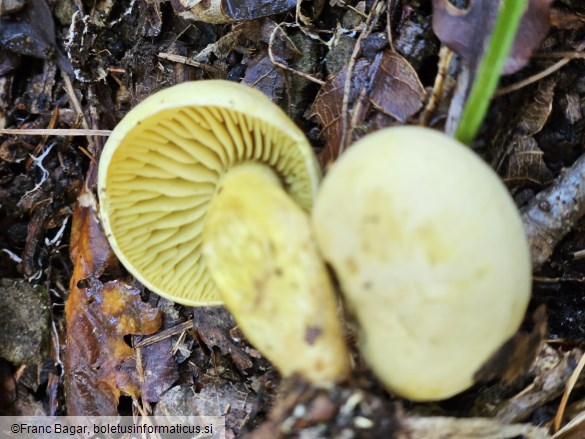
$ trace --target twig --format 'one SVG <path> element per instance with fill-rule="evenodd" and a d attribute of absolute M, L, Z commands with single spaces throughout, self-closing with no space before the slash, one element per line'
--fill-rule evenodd
<path fill-rule="evenodd" d="M 458 437 L 473 437 L 478 439 L 499 438 L 512 438 L 520 436 L 530 439 L 543 439 L 550 438 L 545 429 L 529 424 L 507 424 L 496 419 L 480 418 L 468 418 L 464 419 L 443 417 L 407 417 L 400 421 L 401 427 L 409 433 L 403 436 L 399 434 L 398 437 L 416 437 L 435 438 Z"/>
<path fill-rule="evenodd" d="M 540 80 L 562 68 L 573 59 L 581 58 L 583 54 L 581 52 L 585 47 L 585 42 L 581 42 L 575 46 L 575 51 L 565 52 L 553 52 L 546 54 L 541 54 L 538 56 L 554 57 L 563 56 L 563 58 L 539 73 L 509 86 L 500 88 L 496 91 L 495 96 L 500 96 L 515 91 Z"/>
<path fill-rule="evenodd" d="M 31 156 L 27 161 L 25 165 L 26 170 L 30 169 L 33 163 L 32 156 L 38 156 L 42 151 L 48 139 L 48 136 L 44 136 L 41 140 L 37 145 Z M 48 129 L 53 129 L 57 123 L 59 116 L 59 108 L 60 107 L 56 106 L 53 111 L 51 119 L 49 123 Z"/>
<path fill-rule="evenodd" d="M 0 135 L 16 135 L 39 136 L 108 136 L 113 132 L 110 130 L 84 129 L 24 129 L 4 128 L 0 130 Z"/>
<path fill-rule="evenodd" d="M 76 95 L 70 78 L 66 71 L 62 71 L 62 76 L 64 80 L 65 84 L 65 88 L 70 102 L 79 116 L 81 117 L 81 121 L 82 125 L 85 130 L 90 130 L 89 124 L 88 124 L 78 99 Z M 90 135 L 87 135 L 87 138 L 89 149 L 93 151 L 95 148 L 94 142 Z"/>
<path fill-rule="evenodd" d="M 557 51 L 553 52 L 539 53 L 533 55 L 534 58 L 564 58 L 577 59 L 581 59 L 585 58 L 585 53 L 578 51 Z"/>
<path fill-rule="evenodd" d="M 553 439 L 568 439 L 578 437 L 574 433 L 582 432 L 585 425 L 585 412 L 582 412 L 573 419 L 560 430 L 554 434 Z"/>
<path fill-rule="evenodd" d="M 539 73 L 529 77 L 514 84 L 498 89 L 494 95 L 496 97 L 504 95 L 522 88 L 527 86 L 540 80 L 550 75 L 558 70 L 570 62 L 572 58 L 564 58 Z"/>
<path fill-rule="evenodd" d="M 341 115 L 342 121 L 342 134 L 339 147 L 339 155 L 341 155 L 352 137 L 348 135 L 348 118 L 349 96 L 351 89 L 351 87 L 353 72 L 358 56 L 361 51 L 361 46 L 362 40 L 368 36 L 376 25 L 379 19 L 384 3 L 380 0 L 375 0 L 370 12 L 366 21 L 365 28 L 359 36 L 354 47 L 347 69 L 344 87 Z"/>
<path fill-rule="evenodd" d="M 522 217 L 526 234 L 530 243 L 533 266 L 536 270 L 549 259 L 557 243 L 574 227 L 576 223 L 585 213 L 585 153 L 569 168 L 562 171 L 560 175 L 552 186 L 536 195 L 522 211 Z"/>
<path fill-rule="evenodd" d="M 170 328 L 164 330 L 150 337 L 146 338 L 142 340 L 133 347 L 137 349 L 144 347 L 175 335 L 180 334 L 185 331 L 191 329 L 193 326 L 193 320 L 189 320 L 189 321 L 182 323 Z"/>
<path fill-rule="evenodd" d="M 577 366 L 566 383 L 566 387 L 560 402 L 558 410 L 553 423 L 552 432 L 555 433 L 560 429 L 561 424 L 569 397 L 581 373 L 585 367 L 585 352 L 581 357 L 581 358 Z"/>
<path fill-rule="evenodd" d="M 428 126 L 430 118 L 435 110 L 440 98 L 443 93 L 446 75 L 454 53 L 446 46 L 442 44 L 439 54 L 438 70 L 433 87 L 432 93 L 426 106 L 420 117 L 419 124 L 422 126 Z"/>
<path fill-rule="evenodd" d="M 173 62 L 184 64 L 198 68 L 208 73 L 217 74 L 223 74 L 224 72 L 220 69 L 211 65 L 199 62 L 185 56 L 176 55 L 170 53 L 160 52 L 157 56 L 162 59 L 164 59 Z"/>
<path fill-rule="evenodd" d="M 291 68 L 288 66 L 276 60 L 273 54 L 272 49 L 273 44 L 275 35 L 277 30 L 279 30 L 284 34 L 287 39 L 288 37 L 280 25 L 276 24 L 271 34 L 269 39 L 268 50 L 269 57 L 273 65 L 274 65 L 282 69 L 297 75 L 303 78 L 318 84 L 322 86 L 325 82 L 314 77 L 304 73 Z"/>

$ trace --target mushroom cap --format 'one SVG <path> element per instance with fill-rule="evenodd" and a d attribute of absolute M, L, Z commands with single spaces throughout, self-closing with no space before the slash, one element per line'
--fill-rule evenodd
<path fill-rule="evenodd" d="M 116 127 L 106 143 L 100 159 L 98 181 L 101 221 L 113 250 L 126 268 L 146 287 L 165 298 L 189 306 L 221 304 L 220 296 L 207 271 L 201 252 L 205 214 L 221 177 L 231 168 L 243 162 L 259 162 L 270 166 L 281 180 L 286 191 L 305 211 L 309 212 L 321 175 L 315 156 L 303 133 L 282 110 L 259 91 L 230 81 L 211 80 L 184 83 L 162 90 L 147 98 L 128 113 Z"/>
<path fill-rule="evenodd" d="M 396 127 L 382 130 L 361 139 L 334 164 L 325 178 L 315 201 L 312 224 L 320 250 L 337 274 L 346 301 L 355 314 L 361 329 L 363 355 L 376 375 L 389 390 L 412 400 L 434 400 L 447 398 L 473 385 L 475 374 L 489 357 L 516 332 L 524 316 L 531 290 L 531 267 L 529 249 L 517 208 L 498 176 L 471 150 L 439 132 L 419 127 Z"/>

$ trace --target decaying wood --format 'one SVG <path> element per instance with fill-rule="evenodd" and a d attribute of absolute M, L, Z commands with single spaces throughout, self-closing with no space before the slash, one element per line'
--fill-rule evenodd
<path fill-rule="evenodd" d="M 505 424 L 496 420 L 483 418 L 460 419 L 443 417 L 413 417 L 402 420 L 402 429 L 404 430 L 396 435 L 396 439 L 414 439 L 418 438 L 433 439 L 465 438 L 470 439 L 501 439 L 514 438 L 521 436 L 527 439 L 545 439 L 550 437 L 546 429 L 534 426 L 530 424 Z"/>
<path fill-rule="evenodd" d="M 551 256 L 555 247 L 565 235 L 571 231 L 577 222 L 585 213 L 585 155 L 582 155 L 570 168 L 563 170 L 552 186 L 536 195 L 522 211 L 522 218 L 531 249 L 533 266 L 535 270 L 542 266 Z"/>

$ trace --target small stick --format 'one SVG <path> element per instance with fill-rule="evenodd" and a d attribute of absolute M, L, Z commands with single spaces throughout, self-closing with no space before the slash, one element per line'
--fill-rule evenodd
<path fill-rule="evenodd" d="M 439 54 L 439 59 L 438 70 L 433 87 L 431 96 L 420 118 L 419 125 L 424 126 L 428 126 L 431 117 L 434 112 L 443 93 L 445 80 L 447 75 L 447 71 L 451 62 L 454 53 L 446 46 L 442 45 Z"/>
<path fill-rule="evenodd" d="M 272 47 L 274 43 L 274 38 L 277 30 L 280 30 L 285 36 L 288 40 L 288 37 L 282 28 L 277 24 L 273 30 L 271 34 L 269 39 L 268 50 L 269 57 L 273 65 L 274 65 L 282 69 L 297 75 L 303 78 L 318 84 L 322 86 L 326 83 L 321 80 L 297 70 L 293 69 L 286 65 L 276 60 L 274 56 L 272 51 Z"/>
<path fill-rule="evenodd" d="M 182 56 L 169 53 L 160 52 L 157 56 L 162 59 L 195 67 L 210 73 L 214 74 L 218 74 L 225 73 L 220 69 L 212 66 L 208 64 L 202 63 L 191 59 L 185 56 Z"/>
<path fill-rule="evenodd" d="M 142 340 L 133 347 L 135 348 L 141 348 L 157 342 L 159 341 L 181 333 L 190 329 L 193 327 L 193 319 L 164 330 L 154 335 L 149 337 Z"/>
<path fill-rule="evenodd" d="M 26 129 L 4 128 L 0 130 L 0 135 L 19 135 L 42 136 L 110 136 L 112 132 L 111 130 L 85 129 Z"/>
<path fill-rule="evenodd" d="M 355 65 L 358 57 L 361 51 L 361 44 L 364 39 L 371 34 L 379 19 L 381 12 L 384 3 L 379 0 L 376 0 L 372 7 L 365 25 L 365 28 L 359 36 L 354 47 L 347 69 L 343 93 L 342 109 L 341 113 L 342 121 L 342 133 L 338 155 L 341 155 L 349 142 L 351 136 L 348 136 L 348 122 L 349 96 L 351 89 L 352 78 Z"/>
<path fill-rule="evenodd" d="M 501 96 L 520 89 L 538 81 L 550 75 L 558 70 L 570 62 L 572 58 L 564 58 L 552 65 L 546 69 L 536 74 L 518 82 L 509 86 L 503 87 L 497 90 L 494 96 L 497 97 Z"/>
<path fill-rule="evenodd" d="M 560 402 L 559 407 L 554 420 L 552 428 L 552 432 L 555 433 L 560 429 L 561 424 L 569 397 L 581 373 L 585 367 L 585 352 L 581 357 L 581 358 L 577 366 L 566 383 L 566 387 Z"/>
<path fill-rule="evenodd" d="M 534 270 L 536 270 L 549 259 L 553 252 L 554 248 L 568 232 L 572 230 L 576 223 L 585 213 L 585 153 L 569 168 L 562 171 L 560 176 L 556 179 L 553 185 L 537 194 L 522 211 L 522 218 L 526 234 L 530 245 Z"/>

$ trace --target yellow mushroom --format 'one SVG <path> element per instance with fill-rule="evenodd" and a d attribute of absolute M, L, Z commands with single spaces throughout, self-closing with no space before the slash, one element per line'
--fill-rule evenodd
<path fill-rule="evenodd" d="M 320 250 L 337 274 L 345 299 L 361 327 L 363 355 L 381 382 L 398 395 L 414 400 L 439 400 L 456 394 L 472 386 L 474 374 L 491 355 L 516 332 L 524 316 L 531 290 L 531 266 L 528 246 L 516 206 L 496 174 L 469 149 L 441 133 L 420 127 L 400 127 L 382 130 L 361 139 L 332 166 L 318 193 L 313 211 L 312 224 Z"/>
<path fill-rule="evenodd" d="M 311 236 L 308 214 L 320 179 L 320 172 L 312 149 L 301 131 L 279 108 L 260 92 L 236 83 L 224 81 L 198 81 L 175 86 L 152 95 L 137 106 L 118 124 L 105 146 L 100 161 L 98 185 L 101 219 L 112 248 L 125 267 L 150 290 L 181 304 L 195 306 L 225 303 L 250 341 L 286 375 L 298 373 L 313 381 L 333 381 L 342 379 L 348 371 L 348 359 L 336 311 L 336 302 L 329 278 Z"/>

